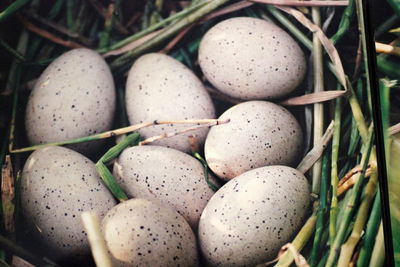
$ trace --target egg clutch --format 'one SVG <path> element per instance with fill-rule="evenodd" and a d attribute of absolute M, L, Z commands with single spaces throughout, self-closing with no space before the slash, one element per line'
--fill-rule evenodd
<path fill-rule="evenodd" d="M 309 212 L 310 192 L 308 181 L 302 173 L 293 168 L 298 162 L 302 152 L 303 135 L 301 126 L 292 113 L 273 101 L 289 94 L 300 85 L 306 72 L 305 57 L 299 45 L 284 31 L 272 23 L 257 18 L 237 17 L 222 21 L 211 28 L 201 41 L 198 53 L 198 61 L 205 78 L 217 91 L 239 102 L 223 112 L 219 119 L 229 120 L 229 123 L 184 133 L 158 140 L 148 145 L 127 147 L 113 162 L 111 169 L 115 179 L 130 200 L 118 203 L 101 179 L 90 157 L 100 151 L 104 143 L 99 141 L 70 145 L 65 147 L 53 146 L 38 149 L 30 155 L 24 166 L 21 183 L 23 214 L 31 228 L 39 230 L 38 239 L 47 247 L 55 259 L 72 258 L 77 262 L 90 258 L 90 248 L 81 219 L 81 212 L 94 211 L 102 220 L 102 232 L 114 266 L 254 266 L 274 259 L 281 248 L 296 234 Z M 102 57 L 90 49 L 74 49 L 60 56 L 50 64 L 37 81 L 28 101 L 25 122 L 28 140 L 33 145 L 62 141 L 100 133 L 111 129 L 116 108 L 116 92 L 111 71 Z M 215 119 L 217 115 L 213 100 L 200 79 L 187 67 L 172 57 L 159 53 L 148 53 L 138 58 L 129 70 L 125 91 L 125 105 L 130 125 L 161 120 L 184 120 Z M 138 131 L 142 139 L 173 132 L 177 133 L 188 126 L 173 123 L 146 127 Z M 202 162 L 190 156 L 191 147 L 188 136 L 194 136 L 212 172 L 206 181 Z M 222 186 L 215 193 L 208 182 Z"/>

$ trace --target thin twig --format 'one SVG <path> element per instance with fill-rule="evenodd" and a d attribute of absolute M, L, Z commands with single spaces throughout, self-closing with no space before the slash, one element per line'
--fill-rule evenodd
<path fill-rule="evenodd" d="M 149 122 L 142 123 L 130 126 L 108 131 L 101 133 L 89 136 L 74 139 L 51 143 L 37 145 L 29 147 L 18 149 L 14 149 L 10 146 L 10 153 L 18 153 L 32 151 L 41 148 L 51 146 L 59 146 L 69 144 L 75 144 L 85 142 L 98 140 L 120 135 L 136 131 L 142 128 L 148 127 L 161 124 L 207 124 L 214 123 L 214 125 L 222 124 L 229 122 L 225 120 L 223 121 L 215 119 L 203 119 L 197 120 L 194 119 L 190 120 L 156 120 Z"/>
<path fill-rule="evenodd" d="M 210 127 L 216 125 L 224 124 L 229 122 L 229 120 L 225 120 L 225 121 L 216 122 L 206 123 L 208 124 L 199 125 L 191 127 L 175 132 L 166 133 L 156 136 L 151 137 L 144 140 L 139 143 L 139 145 L 144 145 L 163 139 L 173 137 L 178 135 L 196 130 L 203 128 Z"/>
<path fill-rule="evenodd" d="M 110 53 L 110 52 L 121 48 L 126 46 L 135 41 L 150 35 L 153 37 L 155 36 L 150 34 L 152 34 L 152 33 L 163 26 L 164 26 L 171 22 L 181 18 L 193 12 L 197 9 L 205 5 L 205 2 L 203 2 L 199 4 L 198 5 L 192 6 L 177 13 L 172 15 L 165 19 L 139 32 L 120 41 L 113 45 L 112 45 L 107 49 L 99 49 L 98 52 L 101 53 L 106 53 L 104 52 Z M 131 50 L 134 49 L 133 47 Z"/>
<path fill-rule="evenodd" d="M 124 65 L 143 53 L 156 46 L 159 45 L 167 39 L 173 36 L 189 25 L 203 17 L 220 6 L 230 1 L 231 0 L 215 0 L 206 2 L 206 4 L 180 20 L 176 23 L 168 26 L 158 35 L 144 44 L 134 49 L 119 57 L 114 61 L 112 62 L 111 67 L 116 68 Z"/>
<path fill-rule="evenodd" d="M 91 45 L 91 41 L 85 37 L 76 32 L 74 32 L 65 27 L 45 18 L 39 16 L 39 15 L 35 13 L 31 13 L 25 12 L 27 13 L 24 13 L 43 24 L 63 34 L 64 34 L 69 37 L 72 38 L 76 39 L 83 43 L 86 47 Z"/>
<path fill-rule="evenodd" d="M 72 41 L 67 41 L 60 38 L 47 31 L 40 28 L 36 26 L 21 16 L 18 17 L 20 21 L 28 30 L 33 32 L 39 35 L 40 36 L 60 45 L 70 48 L 80 48 L 84 47 L 84 46 Z"/>
<path fill-rule="evenodd" d="M 192 24 L 188 26 L 175 36 L 160 52 L 163 53 L 167 53 L 172 50 L 175 45 L 176 47 L 176 45 L 186 34 L 187 33 L 196 25 L 194 24 Z"/>

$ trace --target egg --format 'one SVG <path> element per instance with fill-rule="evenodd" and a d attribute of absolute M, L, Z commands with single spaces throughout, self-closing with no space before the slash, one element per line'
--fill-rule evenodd
<path fill-rule="evenodd" d="M 215 118 L 215 110 L 211 98 L 201 82 L 193 73 L 193 72 L 184 65 L 170 56 L 158 53 L 151 53 L 142 56 L 136 60 L 129 72 L 126 88 L 126 107 L 129 120 L 131 124 L 135 124 L 157 120 L 209 119 Z M 201 146 L 204 142 L 208 129 L 204 128 L 184 134 L 154 142 L 154 145 L 166 146 L 186 152 L 190 152 L 190 146 L 188 140 L 188 135 L 194 135 Z M 190 127 L 187 125 L 169 125 L 158 125 L 142 129 L 139 131 L 143 138 L 147 138 L 169 132 L 175 132 Z"/>
<path fill-rule="evenodd" d="M 21 205 L 24 216 L 31 228 L 38 231 L 40 239 L 52 252 L 53 258 L 77 258 L 89 255 L 90 250 L 85 231 L 81 221 L 81 212 L 86 211 L 95 211 L 101 218 L 117 203 L 103 183 L 96 170 L 94 163 L 82 155 L 70 149 L 62 147 L 47 147 L 35 151 L 28 158 L 23 169 L 21 183 Z"/>
<path fill-rule="evenodd" d="M 204 74 L 210 83 L 227 95 L 241 100 L 273 99 L 284 96 L 293 91 L 303 80 L 306 70 L 306 64 L 304 55 L 300 47 L 290 35 L 274 24 L 262 19 L 246 17 L 236 17 L 222 21 L 211 28 L 203 37 L 200 44 L 198 56 L 199 63 Z"/>
<path fill-rule="evenodd" d="M 195 235 L 184 218 L 175 211 L 159 202 L 142 199 L 131 199 L 116 206 L 108 212 L 102 222 L 102 229 L 109 251 L 112 256 L 113 266 L 198 266 L 198 259 L 196 241 Z"/>
<path fill-rule="evenodd" d="M 213 266 L 254 266 L 274 259 L 282 246 L 291 241 L 309 212 L 310 192 L 307 180 L 302 173 L 290 167 L 284 166 L 266 166 L 249 171 L 227 182 L 211 199 L 202 213 L 199 226 L 199 240 L 202 252 L 208 263 Z"/>
<path fill-rule="evenodd" d="M 27 136 L 30 143 L 34 145 L 62 141 L 99 133 L 110 129 L 112 125 L 115 107 L 116 96 L 112 74 L 104 59 L 95 51 L 83 48 L 78 48 L 65 53 L 53 61 L 40 76 L 31 93 L 27 104 L 25 121 Z M 97 141 L 69 146 L 82 153 L 90 154 L 102 144 Z"/>
<path fill-rule="evenodd" d="M 292 114 L 284 108 L 276 104 L 265 101 L 249 101 L 235 105 L 222 114 L 219 119 L 223 120 L 230 119 L 230 123 L 214 126 L 210 130 L 205 143 L 205 156 L 209 166 L 216 175 L 225 180 L 231 179 L 251 169 L 269 165 L 293 165 L 296 161 L 301 152 L 302 146 L 302 131 L 300 125 Z"/>
<path fill-rule="evenodd" d="M 150 199 L 157 199 L 173 208 L 187 220 L 193 229 L 197 229 L 198 222 L 202 211 L 214 192 L 208 185 L 205 179 L 203 166 L 199 161 L 185 153 L 174 149 L 158 146 L 136 146 L 124 150 L 114 164 L 114 176 L 128 197 L 134 197 Z M 216 182 L 210 174 L 209 179 L 216 183 Z"/>

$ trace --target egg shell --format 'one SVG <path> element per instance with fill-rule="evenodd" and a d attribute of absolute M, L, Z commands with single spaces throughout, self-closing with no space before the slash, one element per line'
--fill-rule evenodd
<path fill-rule="evenodd" d="M 124 150 L 114 164 L 114 176 L 126 194 L 131 198 L 136 197 L 136 198 L 157 199 L 173 208 L 187 220 L 193 229 L 197 229 L 198 222 L 202 211 L 211 197 L 214 193 L 205 180 L 203 166 L 199 161 L 185 153 L 174 149 L 158 146 L 136 146 Z M 211 174 L 209 179 L 216 183 Z"/>
<path fill-rule="evenodd" d="M 306 70 L 306 62 L 302 50 L 292 37 L 283 30 L 274 24 L 262 19 L 246 17 L 235 17 L 223 21 L 217 24 L 206 33 L 200 43 L 198 59 L 202 70 L 207 79 L 220 91 L 232 97 L 245 100 L 270 99 L 281 97 L 293 91 L 303 80 Z"/>
<path fill-rule="evenodd" d="M 293 165 L 296 161 L 301 152 L 303 137 L 301 127 L 293 115 L 284 108 L 276 104 L 265 101 L 249 101 L 238 104 L 232 107 L 222 114 L 219 119 L 223 120 L 230 119 L 230 123 L 214 126 L 210 130 L 205 143 L 205 156 L 209 166 L 216 175 L 223 179 L 228 180 L 233 178 L 251 169 L 269 165 Z"/>
<path fill-rule="evenodd" d="M 104 60 L 99 54 L 92 50 L 84 48 L 80 48 L 66 52 L 52 62 L 40 76 L 31 93 L 27 104 L 25 121 L 27 136 L 31 144 L 40 144 L 67 140 L 99 133 L 110 129 L 112 125 L 116 99 L 113 78 L 109 68 Z M 69 146 L 73 149 L 85 154 L 89 154 L 103 143 L 101 142 L 90 142 Z"/>
<path fill-rule="evenodd" d="M 81 212 L 86 211 L 94 211 L 102 218 L 108 210 L 114 206 L 116 202 L 97 173 L 94 163 L 82 155 L 70 149 L 61 147 L 47 147 L 35 151 L 29 157 L 24 166 L 21 183 L 21 205 L 24 216 L 31 227 L 38 230 L 41 239 L 53 252 L 52 257 L 59 258 L 82 257 L 89 254 L 90 250 L 85 231 L 81 221 Z"/>
<path fill-rule="evenodd" d="M 170 56 L 158 53 L 150 53 L 143 56 L 136 60 L 129 72 L 126 89 L 126 105 L 128 117 L 131 124 L 135 124 L 157 120 L 209 119 L 215 118 L 215 109 L 208 93 L 199 79 L 184 65 Z M 174 148 L 186 152 L 190 152 L 190 146 L 188 140 L 188 135 L 194 135 L 201 146 L 204 142 L 208 129 L 204 128 L 192 132 L 154 142 L 153 144 Z M 189 127 L 194 125 L 169 125 L 158 125 L 141 129 L 139 132 L 143 138 L 147 138 L 169 132 L 175 132 Z"/>
<path fill-rule="evenodd" d="M 198 259 L 196 241 L 195 235 L 184 218 L 175 211 L 159 202 L 142 199 L 131 199 L 116 206 L 107 213 L 102 223 L 102 229 L 109 251 L 112 256 L 113 266 L 198 266 Z"/>
<path fill-rule="evenodd" d="M 309 211 L 310 193 L 308 182 L 302 173 L 290 167 L 284 166 L 268 166 L 249 171 L 233 179 L 224 185 L 211 199 L 204 210 L 200 220 L 199 229 L 199 237 L 201 249 L 206 260 L 213 266 L 252 266 L 269 261 L 275 258 L 281 246 L 289 242 L 301 225 Z"/>

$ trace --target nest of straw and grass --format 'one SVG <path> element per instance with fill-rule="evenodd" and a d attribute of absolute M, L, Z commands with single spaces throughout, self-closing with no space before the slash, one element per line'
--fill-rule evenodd
<path fill-rule="evenodd" d="M 43 258 L 42 252 L 26 250 L 28 243 L 24 238 L 25 231 L 19 215 L 19 174 L 28 152 L 42 146 L 29 146 L 24 135 L 23 116 L 26 99 L 36 79 L 48 64 L 65 51 L 79 47 L 88 47 L 96 50 L 104 56 L 112 68 L 118 94 L 118 110 L 113 131 L 58 143 L 56 145 L 86 142 L 103 138 L 111 139 L 116 135 L 128 135 L 116 146 L 112 147 L 112 141 L 95 160 L 97 169 L 116 198 L 122 201 L 127 197 L 117 185 L 105 164 L 127 146 L 139 143 L 139 136 L 133 132 L 154 122 L 130 126 L 127 120 L 123 103 L 126 73 L 135 59 L 146 52 L 159 51 L 169 54 L 185 64 L 201 77 L 201 73 L 196 60 L 199 43 L 203 35 L 211 26 L 228 17 L 249 16 L 273 21 L 288 32 L 299 42 L 309 59 L 308 76 L 299 90 L 278 102 L 297 114 L 305 133 L 305 144 L 304 158 L 297 168 L 309 176 L 312 187 L 313 208 L 303 226 L 290 242 L 283 247 L 274 264 L 278 266 L 288 266 L 293 263 L 300 266 L 382 266 L 385 259 L 381 209 L 382 200 L 378 186 L 377 156 L 374 134 L 371 88 L 365 19 L 361 0 L 340 1 L 258 0 L 250 1 L 212 0 L 174 1 L 170 0 L 134 1 L 19 0 L 0 3 L 0 44 L 2 63 L 0 77 L 3 83 L 1 87 L 1 147 L 0 162 L 4 163 L 2 171 L 2 234 L 0 238 L 0 261 L 6 266 L 13 254 L 37 265 L 56 265 Z M 377 50 L 383 53 L 377 57 L 380 81 L 380 89 L 388 174 L 391 192 L 393 241 L 396 261 L 400 261 L 399 242 L 400 221 L 398 200 L 400 189 L 397 177 L 400 173 L 396 158 L 400 153 L 399 126 L 394 124 L 399 120 L 396 105 L 400 99 L 398 95 L 398 61 L 399 51 L 396 24 L 399 20 L 400 8 L 398 1 L 389 0 L 377 9 L 376 22 Z M 210 88 L 210 92 L 219 113 L 238 102 Z M 194 155 L 204 164 L 206 180 L 208 176 L 207 163 L 195 148 Z M 160 121 L 156 123 L 187 123 L 190 131 L 194 127 L 191 121 Z M 217 120 L 206 120 L 199 123 L 208 127 L 221 122 Z M 145 143 L 170 136 L 166 134 L 140 142 Z M 97 229 L 95 221 L 91 229 Z"/>

